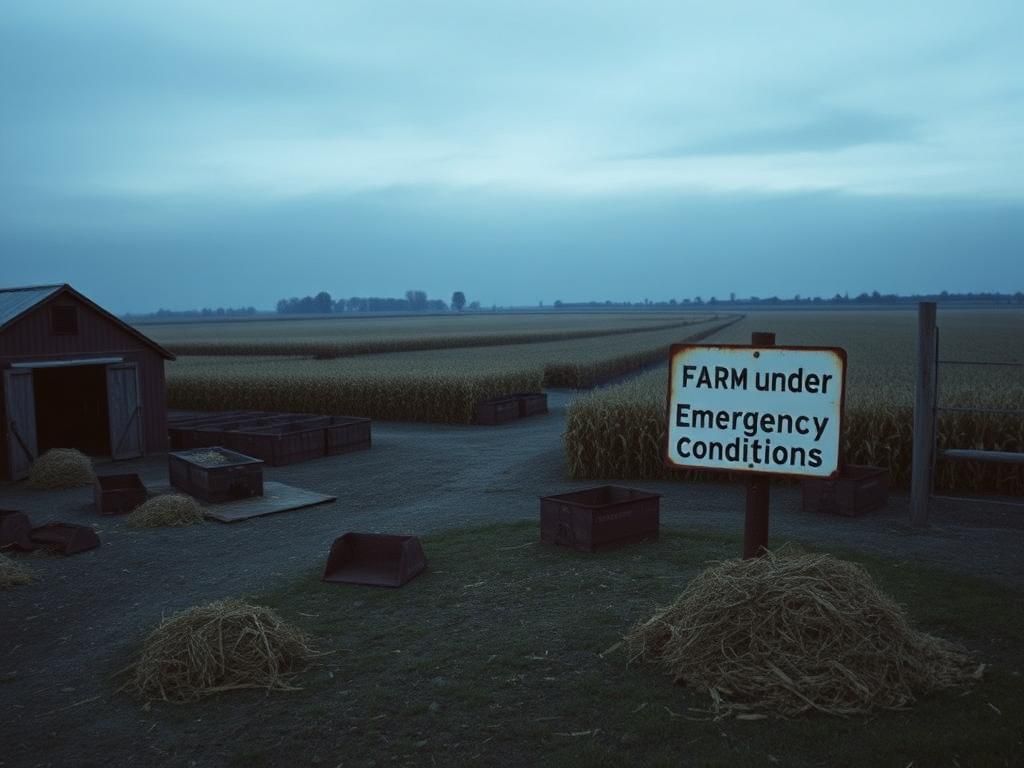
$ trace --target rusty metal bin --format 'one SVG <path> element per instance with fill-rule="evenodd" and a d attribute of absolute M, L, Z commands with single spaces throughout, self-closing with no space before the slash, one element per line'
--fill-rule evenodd
<path fill-rule="evenodd" d="M 546 393 L 540 392 L 538 393 L 518 393 L 511 396 L 517 401 L 519 410 L 518 414 L 520 418 L 528 417 L 533 415 L 544 414 L 548 412 L 547 399 Z"/>
<path fill-rule="evenodd" d="M 486 400 L 479 402 L 476 409 L 476 423 L 483 425 L 496 425 L 515 420 L 519 417 L 519 403 L 514 397 L 505 397 Z"/>
<path fill-rule="evenodd" d="M 94 485 L 94 499 L 97 512 L 102 515 L 126 514 L 146 501 L 148 497 L 147 491 L 138 474 L 97 475 Z"/>
<path fill-rule="evenodd" d="M 838 478 L 831 480 L 827 479 L 811 478 L 803 480 L 801 484 L 802 506 L 804 512 L 858 516 L 884 506 L 888 499 L 889 473 L 885 468 L 860 465 L 847 465 L 841 472 Z"/>
<path fill-rule="evenodd" d="M 27 515 L 17 510 L 0 510 L 0 549 L 11 547 L 25 551 L 33 550 L 34 546 L 30 540 L 31 524 Z"/>
<path fill-rule="evenodd" d="M 580 491 L 540 498 L 541 542 L 567 546 L 579 551 L 592 552 L 605 548 L 646 539 L 657 539 L 660 525 L 660 494 L 634 489 L 608 485 Z"/>
<path fill-rule="evenodd" d="M 215 503 L 263 495 L 263 461 L 220 447 L 211 447 L 168 453 L 170 483 L 176 488 L 204 501 Z"/>
<path fill-rule="evenodd" d="M 53 552 L 65 555 L 72 555 L 98 547 L 100 543 L 99 537 L 93 529 L 88 526 L 66 523 L 50 523 L 32 529 L 30 536 L 32 541 L 35 545 L 42 546 Z"/>
<path fill-rule="evenodd" d="M 419 539 L 414 536 L 361 533 L 349 532 L 339 537 L 333 542 L 322 579 L 326 582 L 377 586 L 400 587 L 422 572 L 426 566 L 426 558 Z"/>

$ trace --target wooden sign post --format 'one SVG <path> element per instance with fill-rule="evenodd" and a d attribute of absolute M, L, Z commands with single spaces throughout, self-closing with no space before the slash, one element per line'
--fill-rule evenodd
<path fill-rule="evenodd" d="M 743 560 L 759 556 L 767 549 L 769 525 L 770 481 L 768 477 L 761 475 L 751 475 L 746 480 L 746 497 L 743 546 Z M 751 336 L 751 345 L 758 347 L 775 346 L 775 332 L 753 332 Z"/>
<path fill-rule="evenodd" d="M 672 345 L 667 398 L 667 427 L 664 460 L 668 467 L 721 470 L 747 474 L 746 509 L 743 555 L 746 559 L 764 553 L 768 539 L 770 477 L 774 476 L 834 478 L 841 471 L 840 440 L 845 394 L 846 352 L 840 348 L 775 346 L 775 333 L 753 333 L 750 345 Z"/>

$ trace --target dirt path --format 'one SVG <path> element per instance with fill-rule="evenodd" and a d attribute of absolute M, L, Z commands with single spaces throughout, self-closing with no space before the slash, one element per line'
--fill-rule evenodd
<path fill-rule="evenodd" d="M 337 503 L 231 525 L 213 523 L 184 529 L 133 531 L 117 518 L 99 518 L 93 513 L 91 488 L 57 492 L 32 491 L 21 484 L 0 484 L 0 508 L 23 509 L 36 524 L 56 519 L 97 525 L 103 543 L 100 549 L 69 558 L 32 557 L 21 560 L 32 568 L 37 583 L 0 593 L 0 700 L 7 715 L 0 719 L 0 745 L 0 766 L 125 764 L 121 755 L 82 757 L 76 749 L 87 730 L 65 727 L 69 721 L 104 730 L 120 728 L 123 708 L 93 706 L 92 699 L 107 701 L 112 689 L 106 677 L 163 614 L 217 598 L 258 593 L 323 563 L 332 539 L 348 530 L 425 534 L 443 529 L 493 522 L 537 519 L 539 496 L 595 484 L 566 481 L 561 440 L 569 392 L 550 393 L 551 414 L 493 428 L 405 424 L 373 424 L 373 450 L 266 471 L 266 478 L 337 495 Z M 990 512 L 977 505 L 943 505 L 936 510 L 934 526 L 922 532 L 908 528 L 907 496 L 895 494 L 885 510 L 857 520 L 803 515 L 795 486 L 773 489 L 771 534 L 774 542 L 790 538 L 826 547 L 832 545 L 941 566 L 1024 589 L 1023 512 Z M 737 533 L 742 530 L 743 488 L 708 484 L 637 483 L 662 494 L 662 525 L 669 528 Z M 158 456 L 117 466 L 118 471 L 138 472 L 149 485 L 166 484 L 166 457 Z"/>

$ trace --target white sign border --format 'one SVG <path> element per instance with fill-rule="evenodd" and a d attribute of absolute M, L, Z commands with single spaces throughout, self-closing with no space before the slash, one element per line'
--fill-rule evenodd
<path fill-rule="evenodd" d="M 708 344 L 681 343 L 671 345 L 668 360 L 669 367 L 666 386 L 665 419 L 666 431 L 662 454 L 663 465 L 669 469 L 711 472 L 723 475 L 737 474 L 764 477 L 777 477 L 798 480 L 818 480 L 822 481 L 835 480 L 842 472 L 846 465 L 842 444 L 843 432 L 846 422 L 847 366 L 848 361 L 846 349 L 839 347 L 784 345 L 730 344 Z M 682 464 L 670 459 L 671 451 L 671 441 L 669 425 L 672 418 L 671 410 L 674 364 L 677 354 L 691 349 L 713 349 L 757 351 L 778 350 L 827 352 L 835 354 L 841 363 L 842 379 L 842 393 L 839 406 L 839 439 L 837 468 L 829 475 L 813 475 L 743 468 L 733 468 L 727 469 L 702 465 Z"/>

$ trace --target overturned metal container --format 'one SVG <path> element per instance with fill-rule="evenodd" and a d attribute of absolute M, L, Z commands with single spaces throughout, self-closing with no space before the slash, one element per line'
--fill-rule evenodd
<path fill-rule="evenodd" d="M 629 488 L 607 485 L 580 491 L 540 498 L 541 542 L 571 547 L 576 550 L 590 552 L 635 541 L 658 538 L 660 521 L 660 494 Z"/>
<path fill-rule="evenodd" d="M 94 485 L 94 500 L 97 512 L 102 515 L 127 514 L 147 500 L 148 496 L 145 486 L 137 474 L 97 475 Z"/>
<path fill-rule="evenodd" d="M 72 555 L 98 547 L 100 543 L 99 537 L 93 529 L 88 526 L 66 523 L 51 523 L 31 529 L 30 539 L 35 545 L 45 547 L 51 551 L 64 555 Z"/>
<path fill-rule="evenodd" d="M 426 558 L 418 537 L 412 536 L 349 532 L 339 537 L 333 542 L 322 579 L 326 582 L 393 587 L 400 587 L 422 572 L 426 566 Z"/>
<path fill-rule="evenodd" d="M 10 547 L 27 552 L 35 548 L 30 539 L 31 524 L 27 515 L 17 510 L 0 510 L 0 550 Z"/>

